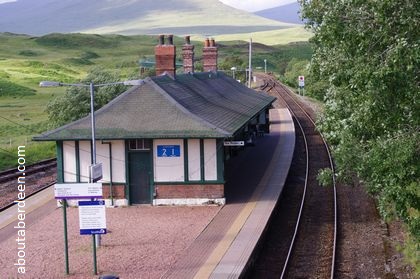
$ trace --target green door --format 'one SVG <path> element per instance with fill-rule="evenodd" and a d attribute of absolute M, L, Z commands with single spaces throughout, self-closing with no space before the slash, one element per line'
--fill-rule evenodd
<path fill-rule="evenodd" d="M 150 152 L 130 152 L 128 158 L 129 156 L 129 180 L 130 202 L 132 204 L 151 204 L 151 186 L 150 182 L 151 180 L 151 171 Z"/>

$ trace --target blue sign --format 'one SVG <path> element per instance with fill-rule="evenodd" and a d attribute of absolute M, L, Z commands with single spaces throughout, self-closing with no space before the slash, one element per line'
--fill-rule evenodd
<path fill-rule="evenodd" d="M 157 148 L 157 157 L 180 157 L 180 145 L 158 145 Z"/>
<path fill-rule="evenodd" d="M 107 234 L 106 226 L 105 207 L 105 202 L 102 200 L 98 201 L 79 201 L 79 217 L 80 233 L 81 235 L 100 234 Z"/>

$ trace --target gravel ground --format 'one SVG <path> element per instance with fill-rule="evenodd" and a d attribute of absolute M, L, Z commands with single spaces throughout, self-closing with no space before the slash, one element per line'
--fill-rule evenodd
<path fill-rule="evenodd" d="M 122 278 L 160 278 L 200 233 L 220 210 L 219 206 L 193 207 L 167 207 L 134 206 L 125 208 L 106 208 L 108 233 L 102 237 L 102 244 L 97 253 L 99 274 L 115 274 Z M 57 209 L 42 218 L 32 225 L 26 228 L 25 245 L 26 274 L 18 278 L 99 278 L 93 274 L 92 237 L 79 235 L 78 208 L 70 208 L 67 212 L 68 223 L 70 276 L 64 276 L 64 269 L 63 218 L 61 209 Z M 16 235 L 4 240 L 0 240 L 1 251 L 0 260 L 0 278 L 17 278 L 17 273 L 17 269 L 14 265 L 17 259 L 17 249 Z"/>

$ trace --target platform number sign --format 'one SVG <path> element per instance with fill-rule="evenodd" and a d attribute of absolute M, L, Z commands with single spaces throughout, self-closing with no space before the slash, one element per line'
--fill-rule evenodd
<path fill-rule="evenodd" d="M 157 157 L 180 157 L 180 145 L 158 145 L 157 148 Z"/>
<path fill-rule="evenodd" d="M 305 83 L 304 76 L 299 76 L 298 79 L 299 87 L 304 87 L 305 85 Z"/>

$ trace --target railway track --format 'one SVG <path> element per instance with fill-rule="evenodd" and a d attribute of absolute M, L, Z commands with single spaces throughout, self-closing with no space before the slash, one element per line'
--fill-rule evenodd
<path fill-rule="evenodd" d="M 44 160 L 34 164 L 26 166 L 26 167 L 25 171 L 26 175 L 30 175 L 56 166 L 56 159 L 55 158 L 51 159 Z M 11 181 L 17 179 L 17 177 L 21 175 L 21 173 L 15 168 L 14 168 L 1 172 L 0 173 L 0 183 Z"/>
<path fill-rule="evenodd" d="M 333 163 L 328 146 L 322 136 L 315 129 L 314 116 L 298 101 L 289 90 L 270 77 L 264 76 L 265 81 L 260 89 L 279 98 L 278 106 L 288 107 L 294 118 L 298 137 L 291 169 L 282 196 L 272 217 L 260 252 L 249 277 L 260 278 L 334 278 L 337 223 L 337 210 L 335 180 L 332 187 L 319 187 L 316 177 L 320 169 L 329 168 L 334 169 Z"/>
<path fill-rule="evenodd" d="M 48 159 L 50 160 L 45 160 L 32 165 L 27 165 L 25 169 L 25 199 L 55 184 L 56 180 L 56 159 Z M 0 173 L 0 212 L 1 212 L 12 206 L 17 198 L 18 191 L 17 188 L 17 178 L 22 174 L 15 169 L 8 170 Z"/>

